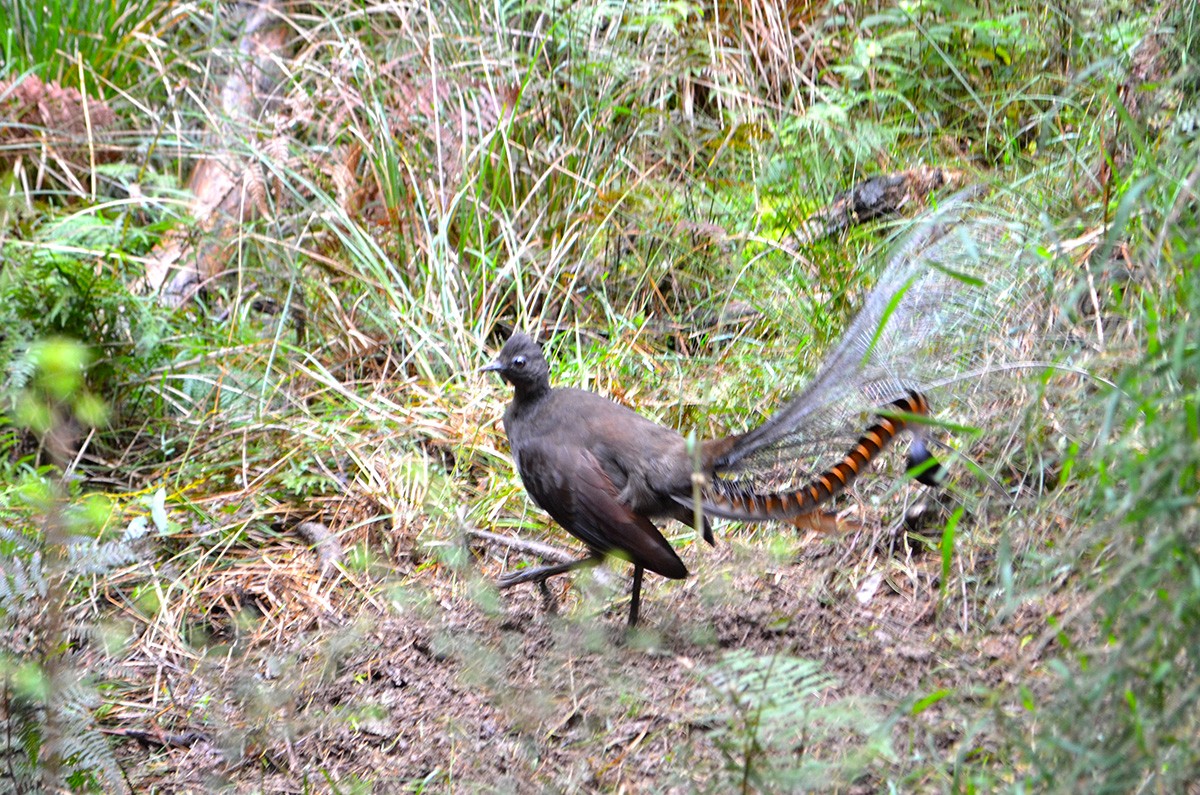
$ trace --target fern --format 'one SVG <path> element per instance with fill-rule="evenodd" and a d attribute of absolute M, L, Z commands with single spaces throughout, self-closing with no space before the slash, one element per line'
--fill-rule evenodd
<path fill-rule="evenodd" d="M 97 730 L 92 712 L 100 703 L 92 687 L 77 679 L 60 684 L 47 700 L 14 686 L 13 676 L 7 676 L 3 684 L 3 699 L 0 703 L 0 787 L 7 792 L 37 792 L 42 782 L 41 769 L 52 743 L 56 743 L 55 754 L 62 764 L 62 777 L 72 791 L 94 791 L 123 792 L 127 790 L 118 762 L 104 735 Z"/>
<path fill-rule="evenodd" d="M 94 575 L 103 575 L 146 558 L 148 551 L 140 542 L 150 533 L 149 525 L 142 517 L 130 523 L 118 539 L 103 542 L 80 538 L 67 546 L 67 560 L 71 570 L 78 573 Z"/>
<path fill-rule="evenodd" d="M 7 527 L 0 526 L 0 622 L 6 621 L 5 617 L 21 610 L 25 604 L 34 599 L 45 599 L 47 592 L 46 580 L 43 575 L 41 550 L 24 535 Z"/>
<path fill-rule="evenodd" d="M 724 761 L 725 781 L 715 782 L 712 789 L 726 791 L 734 786 L 740 791 L 790 792 L 805 789 L 826 789 L 839 782 L 849 783 L 860 777 L 873 760 L 889 755 L 886 735 L 863 736 L 863 727 L 884 727 L 864 704 L 853 699 L 830 700 L 828 691 L 838 685 L 834 678 L 822 672 L 818 662 L 784 656 L 760 656 L 742 649 L 727 655 L 705 675 L 707 702 L 701 706 L 713 728 L 709 732 Z M 841 747 L 839 758 L 814 759 L 809 747 Z"/>
<path fill-rule="evenodd" d="M 69 772 L 66 778 L 78 788 L 79 784 L 89 784 L 103 782 L 107 791 L 121 791 L 125 789 L 122 775 L 113 751 L 103 734 L 97 730 L 92 712 L 101 703 L 93 690 L 83 682 L 77 680 L 62 688 L 53 700 L 61 722 L 59 729 L 63 739 L 60 754 Z"/>
<path fill-rule="evenodd" d="M 36 506 L 58 516 L 47 520 L 46 527 L 71 525 L 87 534 L 45 536 L 30 528 L 25 533 L 0 525 L 0 638 L 0 670 L 3 674 L 3 697 L 0 701 L 0 751 L 0 791 L 31 792 L 62 781 L 72 790 L 123 791 L 126 785 L 106 737 L 96 727 L 92 712 L 101 703 L 90 683 L 78 674 L 84 669 L 60 651 L 72 630 L 61 625 L 62 609 L 70 578 L 80 575 L 106 576 L 116 569 L 144 559 L 150 551 L 143 543 L 151 528 L 145 521 L 133 521 L 116 539 L 100 542 L 90 537 L 90 528 L 68 508 L 54 502 Z"/>
<path fill-rule="evenodd" d="M 0 249 L 4 261 L 0 268 L 0 393 L 0 451 L 11 465 L 32 448 L 28 434 L 10 424 L 16 417 L 10 415 L 22 391 L 33 385 L 38 361 L 30 352 L 45 339 L 60 338 L 83 342 L 89 353 L 85 376 L 88 391 L 103 398 L 112 411 L 112 426 L 119 427 L 122 415 L 143 414 L 162 405 L 158 394 L 147 386 L 146 374 L 173 355 L 169 315 L 150 301 L 130 294 L 119 271 L 96 263 L 97 252 L 114 249 L 116 228 L 93 221 L 89 223 L 48 222 L 39 234 L 45 237 L 45 245 L 30 247 L 12 243 Z M 102 453 L 108 445 L 122 446 L 121 441 L 103 433 L 92 441 Z"/>

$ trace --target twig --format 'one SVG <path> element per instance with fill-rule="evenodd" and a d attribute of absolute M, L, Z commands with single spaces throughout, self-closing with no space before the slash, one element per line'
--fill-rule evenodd
<path fill-rule="evenodd" d="M 201 732 L 192 730 L 181 732 L 166 732 L 158 729 L 150 730 L 131 729 L 107 727 L 101 727 L 100 731 L 105 734 L 132 739 L 146 745 L 157 745 L 163 747 L 190 748 L 199 741 L 209 741 L 208 736 Z"/>
<path fill-rule="evenodd" d="M 466 528 L 465 532 L 470 537 L 539 557 L 546 560 L 558 563 L 567 563 L 575 560 L 577 556 L 565 550 L 543 543 L 494 533 L 473 528 Z"/>

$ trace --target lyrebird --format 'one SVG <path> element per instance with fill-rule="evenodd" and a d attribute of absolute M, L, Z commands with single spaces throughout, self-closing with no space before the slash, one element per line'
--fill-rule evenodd
<path fill-rule="evenodd" d="M 894 254 L 843 337 L 807 386 L 759 425 L 745 433 L 704 441 L 691 451 L 683 436 L 597 394 L 577 389 L 550 387 L 548 364 L 538 344 L 522 332 L 511 335 L 496 360 L 482 369 L 496 372 L 515 389 L 503 419 L 514 461 L 529 495 L 563 527 L 586 544 L 591 554 L 575 561 L 516 572 L 501 579 L 500 588 L 544 579 L 616 554 L 634 564 L 629 624 L 637 622 L 644 569 L 676 580 L 687 576 L 687 569 L 652 521 L 672 518 L 699 529 L 712 544 L 711 516 L 747 521 L 791 520 L 810 513 L 841 491 L 906 427 L 915 437 L 909 452 L 909 469 L 923 482 L 934 483 L 941 467 L 927 452 L 919 422 L 929 411 L 926 389 L 962 374 L 964 361 L 979 363 L 981 354 L 994 359 L 1005 335 L 1006 306 L 1022 299 L 1018 259 L 1024 247 L 1021 229 L 992 218 L 966 218 L 969 196 L 958 196 L 921 222 Z M 819 445 L 824 458 L 810 453 Z"/>

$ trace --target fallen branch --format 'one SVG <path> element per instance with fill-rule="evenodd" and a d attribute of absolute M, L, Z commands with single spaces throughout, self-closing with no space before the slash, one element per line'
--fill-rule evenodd
<path fill-rule="evenodd" d="M 162 303 L 176 307 L 190 300 L 201 286 L 227 270 L 242 226 L 258 217 L 269 216 L 264 175 L 258 164 L 242 154 L 247 129 L 259 122 L 264 108 L 275 92 L 282 75 L 278 64 L 284 61 L 284 49 L 290 34 L 274 1 L 267 0 L 247 19 L 239 50 L 244 62 L 232 63 L 220 99 L 220 117 L 216 120 L 211 154 L 200 158 L 191 176 L 188 189 L 193 196 L 188 213 L 196 221 L 196 228 L 177 228 L 166 234 L 149 255 L 142 288 L 158 294 Z"/>
<path fill-rule="evenodd" d="M 512 549 L 550 561 L 558 563 L 566 563 L 575 560 L 577 556 L 559 548 L 544 543 L 497 534 L 473 528 L 467 528 L 465 532 L 468 536 L 500 546 Z"/>
<path fill-rule="evenodd" d="M 839 194 L 825 207 L 806 218 L 793 238 L 794 246 L 802 246 L 843 231 L 850 227 L 882 216 L 897 214 L 910 203 L 921 205 L 930 193 L 943 187 L 959 187 L 965 180 L 965 173 L 954 170 L 922 166 L 906 171 L 873 177 Z"/>
<path fill-rule="evenodd" d="M 148 730 L 107 727 L 101 727 L 100 731 L 105 734 L 135 740 L 147 746 L 155 745 L 167 748 L 189 748 L 201 741 L 210 742 L 210 738 L 202 732 L 191 730 L 183 732 L 167 732 L 160 729 Z"/>

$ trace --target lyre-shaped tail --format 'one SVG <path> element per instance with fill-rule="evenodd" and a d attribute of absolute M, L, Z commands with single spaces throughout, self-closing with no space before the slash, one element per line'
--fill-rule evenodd
<path fill-rule="evenodd" d="M 706 443 L 701 462 L 707 482 L 702 491 L 702 508 L 717 516 L 754 521 L 792 518 L 812 511 L 841 491 L 918 415 L 930 413 L 924 396 L 949 383 L 975 382 L 984 373 L 1027 359 L 1027 343 L 1040 333 L 1030 312 L 1038 303 L 1028 263 L 1028 229 L 1022 224 L 977 210 L 972 203 L 983 191 L 965 190 L 927 216 L 896 249 L 844 335 L 806 386 L 761 422 L 744 433 Z M 936 481 L 941 467 L 930 457 L 921 434 L 916 432 L 909 463 L 923 470 L 916 477 L 927 484 Z"/>
<path fill-rule="evenodd" d="M 892 402 L 897 413 L 877 416 L 875 421 L 856 441 L 851 449 L 835 464 L 799 488 L 773 493 L 760 493 L 745 482 L 715 479 L 702 490 L 701 503 L 707 513 L 725 518 L 746 521 L 788 520 L 809 513 L 847 488 L 854 480 L 910 423 L 910 417 L 929 415 L 929 406 L 925 398 L 916 391 Z"/>

